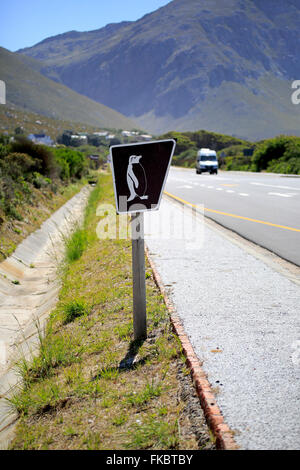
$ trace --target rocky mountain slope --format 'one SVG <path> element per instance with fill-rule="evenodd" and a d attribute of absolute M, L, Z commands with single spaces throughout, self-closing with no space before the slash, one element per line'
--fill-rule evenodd
<path fill-rule="evenodd" d="M 112 24 L 98 30 L 83 33 L 74 31 L 47 39 L 36 45 L 19 52 L 43 62 L 41 72 L 51 78 L 94 100 L 101 102 L 137 120 L 145 127 L 154 132 L 161 132 L 173 129 L 197 129 L 202 128 L 252 138 L 268 137 L 280 132 L 299 133 L 300 108 L 291 103 L 291 80 L 300 79 L 299 42 L 300 12 L 300 0 L 174 0 L 165 6 L 135 22 Z"/>
<path fill-rule="evenodd" d="M 84 123 L 99 127 L 132 129 L 138 126 L 128 118 L 119 113 L 72 90 L 47 78 L 39 72 L 41 65 L 38 61 L 23 56 L 19 54 L 10 52 L 4 48 L 0 48 L 0 78 L 6 82 L 7 101 L 8 105 L 13 104 L 20 108 L 53 118 Z"/>

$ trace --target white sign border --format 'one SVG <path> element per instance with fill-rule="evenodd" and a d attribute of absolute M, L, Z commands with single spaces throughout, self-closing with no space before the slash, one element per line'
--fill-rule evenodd
<path fill-rule="evenodd" d="M 116 210 L 117 214 L 127 214 L 140 212 L 144 212 L 155 211 L 159 210 L 160 205 L 162 196 L 167 178 L 169 173 L 169 170 L 174 153 L 176 146 L 176 139 L 165 139 L 163 140 L 159 140 L 144 142 L 140 142 L 125 144 L 114 145 L 110 147 L 110 153 L 111 165 L 113 180 L 114 190 L 115 196 Z M 114 148 L 134 146 L 143 145 L 143 146 L 155 143 L 164 143 L 166 142 L 173 142 L 173 147 L 166 172 L 164 180 L 162 186 L 160 195 L 159 200 L 156 207 L 152 209 L 145 209 L 124 211 L 120 212 L 118 209 L 119 205 L 117 199 L 117 193 L 116 188 L 115 177 L 114 164 L 112 156 L 112 151 Z"/>

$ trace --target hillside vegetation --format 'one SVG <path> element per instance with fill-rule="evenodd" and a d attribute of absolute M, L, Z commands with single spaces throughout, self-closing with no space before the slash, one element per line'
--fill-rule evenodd
<path fill-rule="evenodd" d="M 80 132 L 90 134 L 100 130 L 105 130 L 114 133 L 118 130 L 116 129 L 98 125 L 97 124 L 93 126 L 83 122 L 77 122 L 70 120 L 62 120 L 53 118 L 26 110 L 12 104 L 0 105 L 0 132 L 9 135 L 13 135 L 16 128 L 19 128 L 23 135 L 29 135 L 30 133 L 39 134 L 45 134 L 56 140 L 58 136 L 62 134 L 65 129 L 72 129 L 75 135 Z"/>
<path fill-rule="evenodd" d="M 258 172 L 262 171 L 287 174 L 300 174 L 300 137 L 281 135 L 271 139 L 262 140 L 256 143 L 221 134 L 201 130 L 196 132 L 170 132 L 161 136 L 161 138 L 177 138 L 177 143 L 173 159 L 173 165 L 181 166 L 191 168 L 195 167 L 197 151 L 201 148 L 209 148 L 215 150 L 218 154 L 220 168 L 224 170 L 235 171 L 251 171 Z"/>
<path fill-rule="evenodd" d="M 20 219 L 21 215 L 18 213 L 17 208 L 23 201 L 32 202 L 32 188 L 45 188 L 49 187 L 54 193 L 57 189 L 58 185 L 64 182 L 68 182 L 72 179 L 80 179 L 83 175 L 87 173 L 87 161 L 83 153 L 75 150 L 60 148 L 55 148 L 51 149 L 43 145 L 39 145 L 35 144 L 23 137 L 16 138 L 13 142 L 9 142 L 8 138 L 2 137 L 0 141 L 0 211 L 6 216 Z"/>
<path fill-rule="evenodd" d="M 10 254 L 21 240 L 40 225 L 47 217 L 70 197 L 78 191 L 84 182 L 83 177 L 88 177 L 89 167 L 88 161 L 83 153 L 77 150 L 61 148 L 49 148 L 45 146 L 35 144 L 23 137 L 15 138 L 14 142 L 9 142 L 9 137 L 0 136 L 0 259 L 4 258 Z"/>

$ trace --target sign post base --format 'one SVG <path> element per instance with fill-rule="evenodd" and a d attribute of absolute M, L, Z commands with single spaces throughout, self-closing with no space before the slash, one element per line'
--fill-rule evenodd
<path fill-rule="evenodd" d="M 142 212 L 134 213 L 131 217 L 132 245 L 132 261 L 133 283 L 133 318 L 134 340 L 146 339 L 147 335 L 146 312 L 146 295 L 145 272 L 144 236 L 144 216 Z"/>

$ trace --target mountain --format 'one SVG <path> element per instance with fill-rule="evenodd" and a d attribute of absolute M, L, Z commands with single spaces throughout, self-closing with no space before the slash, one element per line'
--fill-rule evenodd
<path fill-rule="evenodd" d="M 7 101 L 8 105 L 13 104 L 21 108 L 49 117 L 68 121 L 72 121 L 84 123 L 99 127 L 111 128 L 132 129 L 138 126 L 128 118 L 119 113 L 72 90 L 47 78 L 39 72 L 42 66 L 38 61 L 26 57 L 19 54 L 10 52 L 4 48 L 0 48 L 0 78 L 6 82 Z"/>
<path fill-rule="evenodd" d="M 171 130 L 193 130 L 201 128 L 255 139 L 272 136 L 279 133 L 294 133 L 299 135 L 300 108 L 291 103 L 291 82 L 300 78 L 299 43 L 300 13 L 300 0 L 174 0 L 165 6 L 135 22 L 112 24 L 98 30 L 87 32 L 73 31 L 46 39 L 33 47 L 18 51 L 42 62 L 41 73 L 63 84 L 92 99 L 103 103 L 133 118 L 150 131 L 159 133 Z"/>

